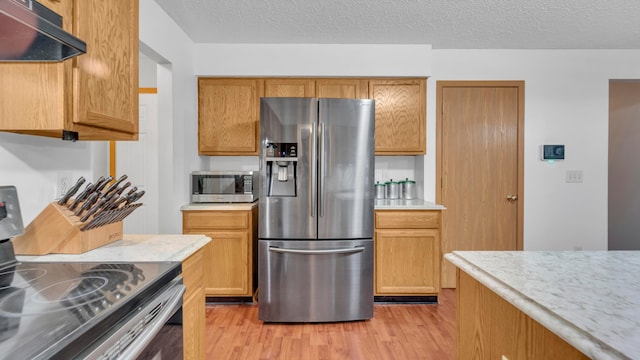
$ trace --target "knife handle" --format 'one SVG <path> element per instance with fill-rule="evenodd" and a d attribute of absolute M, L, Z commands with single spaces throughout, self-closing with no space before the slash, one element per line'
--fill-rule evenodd
<path fill-rule="evenodd" d="M 116 190 L 120 183 L 128 178 L 127 174 L 123 175 L 104 191 L 104 193 L 105 195 L 110 193 L 115 190 Z"/>
<path fill-rule="evenodd" d="M 96 189 L 93 191 L 96 192 L 101 192 L 108 183 L 113 180 L 113 177 L 111 176 L 109 176 L 105 178 L 103 182 L 96 186 Z"/>
<path fill-rule="evenodd" d="M 85 181 L 85 178 L 81 176 L 73 186 L 66 193 L 58 202 L 58 204 L 63 205 L 65 205 L 70 198 L 74 195 Z"/>
<path fill-rule="evenodd" d="M 130 196 L 137 191 L 137 186 L 135 186 L 129 190 L 126 195 L 127 197 Z"/>
<path fill-rule="evenodd" d="M 90 209 L 87 212 L 80 220 L 81 222 L 85 222 L 89 217 L 98 211 L 108 200 L 107 198 L 103 198 L 103 199 Z"/>
<path fill-rule="evenodd" d="M 127 182 L 121 187 L 115 190 L 117 191 L 113 192 L 118 196 L 119 196 L 123 193 L 125 189 L 131 185 L 131 182 Z"/>
<path fill-rule="evenodd" d="M 74 210 L 78 206 L 80 202 L 84 201 L 92 191 L 95 186 L 94 184 L 90 183 L 88 183 L 84 190 L 77 196 L 76 197 L 73 202 L 69 207 L 70 210 Z"/>
<path fill-rule="evenodd" d="M 83 213 L 82 212 L 86 210 L 91 207 L 91 206 L 96 200 L 98 196 L 98 194 L 94 192 L 89 197 L 83 204 L 74 214 L 74 215 L 79 216 Z"/>

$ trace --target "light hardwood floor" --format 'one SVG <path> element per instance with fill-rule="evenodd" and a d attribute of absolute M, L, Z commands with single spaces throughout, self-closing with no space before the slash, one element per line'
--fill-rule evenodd
<path fill-rule="evenodd" d="M 456 338 L 455 340 L 455 289 L 443 289 L 438 304 L 406 304 L 374 305 L 374 319 L 351 322 L 311 324 L 266 324 L 258 320 L 258 312 L 257 305 L 208 305 L 206 311 L 206 337 L 207 359 L 363 359 L 436 359 L 440 360 L 455 359 Z"/>

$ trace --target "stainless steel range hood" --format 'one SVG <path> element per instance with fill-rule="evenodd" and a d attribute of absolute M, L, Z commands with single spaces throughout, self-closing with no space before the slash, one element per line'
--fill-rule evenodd
<path fill-rule="evenodd" d="M 34 0 L 0 0 L 0 62 L 58 62 L 86 53 L 86 43 L 62 29 L 62 17 Z"/>

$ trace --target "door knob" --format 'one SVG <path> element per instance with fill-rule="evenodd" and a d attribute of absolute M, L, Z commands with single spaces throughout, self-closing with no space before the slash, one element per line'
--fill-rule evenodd
<path fill-rule="evenodd" d="M 517 200 L 517 195 L 509 195 L 506 197 L 509 202 L 512 202 Z"/>

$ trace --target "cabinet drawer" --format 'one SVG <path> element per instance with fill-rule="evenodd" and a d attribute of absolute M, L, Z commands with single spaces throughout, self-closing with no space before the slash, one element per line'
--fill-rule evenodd
<path fill-rule="evenodd" d="M 243 230 L 249 228 L 250 220 L 250 212 L 246 211 L 193 211 L 191 212 L 183 212 L 183 228 L 191 230 L 196 229 L 211 229 L 216 230 L 239 229 Z"/>
<path fill-rule="evenodd" d="M 440 211 L 425 211 L 401 210 L 395 211 L 377 210 L 375 213 L 375 228 L 378 229 L 384 228 L 391 229 L 406 229 L 429 228 L 440 228 Z"/>

